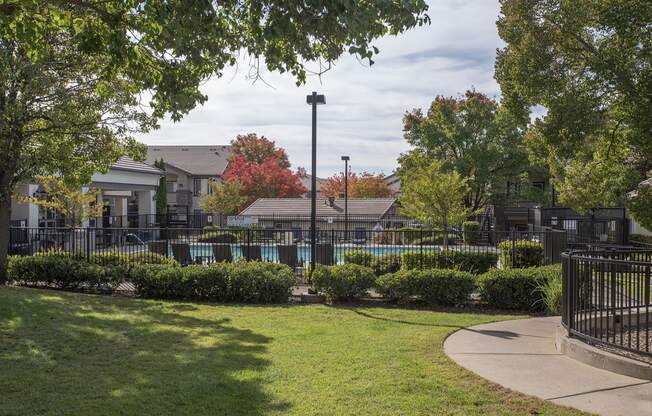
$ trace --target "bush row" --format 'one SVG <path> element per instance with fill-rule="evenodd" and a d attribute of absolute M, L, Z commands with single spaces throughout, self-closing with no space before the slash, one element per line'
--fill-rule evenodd
<path fill-rule="evenodd" d="M 496 266 L 497 260 L 497 254 L 486 252 L 466 252 L 451 250 L 446 251 L 422 253 L 417 252 L 413 253 L 404 253 L 402 260 L 402 269 L 408 270 L 437 268 L 442 269 L 456 269 L 477 274 L 486 272 L 491 268 Z"/>
<path fill-rule="evenodd" d="M 402 268 L 406 270 L 427 269 L 437 268 L 444 269 L 455 269 L 475 273 L 482 273 L 488 271 L 491 267 L 495 267 L 497 262 L 497 255 L 492 253 L 470 252 L 464 252 L 452 250 L 438 252 L 418 253 L 420 252 L 397 254 L 386 254 L 378 256 L 366 250 L 352 250 L 344 252 L 344 262 L 348 264 L 355 264 L 372 268 L 378 276 L 387 273 L 393 273 Z"/>
<path fill-rule="evenodd" d="M 381 255 L 377 255 L 365 250 L 349 250 L 344 253 L 344 260 L 345 264 L 354 264 L 372 268 L 377 276 L 387 273 L 392 273 L 398 271 L 401 266 L 401 255 L 389 253 Z"/>
<path fill-rule="evenodd" d="M 445 305 L 450 306 L 461 305 L 469 302 L 472 293 L 478 289 L 482 301 L 495 308 L 536 312 L 545 310 L 551 313 L 558 313 L 561 303 L 561 265 L 556 265 L 519 269 L 493 269 L 477 277 L 469 272 L 447 269 L 431 269 L 427 270 L 403 269 L 394 273 L 388 273 L 376 278 L 371 268 L 355 264 L 329 266 L 318 265 L 312 277 L 313 289 L 323 294 L 330 300 L 347 300 L 366 296 L 372 287 L 389 300 L 402 302 L 413 300 L 432 305 Z"/>
<path fill-rule="evenodd" d="M 145 265 L 134 268 L 130 274 L 131 280 L 140 296 L 164 299 L 172 299 L 201 300 L 225 302 L 264 303 L 282 303 L 288 301 L 292 288 L 296 283 L 296 279 L 292 271 L 288 266 L 270 263 L 258 262 L 238 262 L 234 263 L 219 263 L 206 266 L 194 265 L 183 267 L 167 267 L 159 265 Z"/>
<path fill-rule="evenodd" d="M 431 269 L 429 270 L 402 270 L 396 273 L 385 274 L 377 279 L 376 286 L 379 292 L 390 300 L 403 302 L 414 299 L 430 305 L 444 305 L 451 306 L 462 305 L 468 302 L 476 285 L 475 278 L 471 273 L 446 269 Z"/>
<path fill-rule="evenodd" d="M 177 263 L 162 256 L 158 257 L 150 253 L 146 255 L 126 258 L 110 253 L 94 255 L 90 259 L 69 253 L 52 251 L 24 257 L 10 257 L 9 266 L 9 280 L 15 284 L 33 286 L 47 286 L 70 290 L 79 289 L 113 291 L 124 281 L 131 281 L 134 285 L 137 295 L 144 297 L 261 303 L 278 303 L 287 301 L 296 282 L 293 272 L 288 266 L 270 263 L 252 262 L 223 263 L 207 266 L 198 266 L 178 267 Z"/>

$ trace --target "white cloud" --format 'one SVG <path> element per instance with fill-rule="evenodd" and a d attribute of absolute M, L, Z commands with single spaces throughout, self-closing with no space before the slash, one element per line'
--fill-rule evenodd
<path fill-rule="evenodd" d="M 472 86 L 492 96 L 499 96 L 499 87 L 493 79 L 494 52 L 501 44 L 495 25 L 499 10 L 498 0 L 436 0 L 429 8 L 432 24 L 395 37 L 385 37 L 376 43 L 380 50 L 374 66 L 363 65 L 353 57 L 345 56 L 322 79 L 310 78 L 306 85 L 297 87 L 291 75 L 267 73 L 263 77 L 273 88 L 261 82 L 253 84 L 246 76 L 246 62 L 237 70 L 228 71 L 221 79 L 211 79 L 201 89 L 210 98 L 205 105 L 194 110 L 179 123 L 163 122 L 161 129 L 139 137 L 146 144 L 226 144 L 238 134 L 254 132 L 272 139 L 287 150 L 293 166 L 310 166 L 310 109 L 305 103 L 305 96 L 314 90 L 326 95 L 327 105 L 318 108 L 318 175 L 328 176 L 342 169 L 340 155 L 350 155 L 353 169 L 389 173 L 396 167 L 396 157 L 408 148 L 402 137 L 402 117 L 405 111 L 418 107 L 426 108 L 436 95 L 458 95 Z"/>

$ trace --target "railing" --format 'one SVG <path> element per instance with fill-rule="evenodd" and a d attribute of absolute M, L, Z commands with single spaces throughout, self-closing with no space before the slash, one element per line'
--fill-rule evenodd
<path fill-rule="evenodd" d="M 562 254 L 563 262 L 562 323 L 567 328 L 570 335 L 586 342 L 599 345 L 616 351 L 627 351 L 635 359 L 640 354 L 652 356 L 652 331 L 650 331 L 652 308 L 650 301 L 652 261 L 652 250 L 625 247 L 606 249 L 598 247 L 591 250 L 573 251 Z"/>
<path fill-rule="evenodd" d="M 311 233 L 301 228 L 274 229 L 137 228 L 15 228 L 10 228 L 10 255 L 30 255 L 40 251 L 56 249 L 89 257 L 96 253 L 119 253 L 125 255 L 128 262 L 130 258 L 142 258 L 147 253 L 155 253 L 175 258 L 182 264 L 207 264 L 221 261 L 258 260 L 289 264 L 301 276 L 311 259 Z M 372 255 L 368 265 L 376 269 L 377 274 L 396 271 L 404 264 L 406 252 L 416 254 L 417 267 L 427 267 L 429 254 L 438 253 L 447 265 L 447 256 L 457 256 L 451 253 L 489 253 L 499 260 L 499 243 L 506 240 L 515 242 L 519 240 L 543 246 L 544 254 L 541 263 L 557 263 L 561 252 L 565 247 L 564 234 L 555 231 L 537 232 L 491 232 L 490 242 L 477 239 L 464 241 L 457 235 L 449 233 L 447 250 L 445 247 L 445 234 L 439 231 L 422 230 L 400 231 L 396 230 L 376 231 L 360 228 L 351 230 L 317 230 L 317 264 L 340 264 L 345 262 L 346 253 L 350 251 L 362 251 Z"/>

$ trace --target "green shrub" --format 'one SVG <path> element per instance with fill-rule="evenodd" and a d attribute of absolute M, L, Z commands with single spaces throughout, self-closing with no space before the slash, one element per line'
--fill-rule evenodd
<path fill-rule="evenodd" d="M 355 264 L 364 266 L 371 267 L 375 259 L 375 255 L 365 250 L 347 250 L 344 254 L 344 262 L 348 264 Z"/>
<path fill-rule="evenodd" d="M 188 299 L 194 297 L 194 292 L 192 276 L 196 269 L 202 267 L 196 265 L 185 267 L 171 267 L 163 265 L 138 265 L 130 270 L 130 277 L 138 295 L 144 297 L 162 299 Z"/>
<path fill-rule="evenodd" d="M 218 243 L 233 244 L 238 242 L 238 236 L 236 233 L 227 231 L 204 231 L 198 239 L 199 242 L 212 243 Z"/>
<path fill-rule="evenodd" d="M 462 231 L 463 239 L 466 244 L 475 244 L 478 239 L 478 235 L 480 224 L 478 221 L 464 221 L 462 224 Z"/>
<path fill-rule="evenodd" d="M 431 269 L 429 270 L 402 270 L 396 273 L 383 275 L 377 279 L 376 285 L 379 292 L 391 300 L 406 302 L 412 298 L 430 305 L 440 305 L 455 306 L 467 303 L 476 285 L 474 276 L 470 273 L 445 269 Z"/>
<path fill-rule="evenodd" d="M 370 288 L 374 285 L 376 277 L 372 269 L 367 267 L 354 264 L 328 266 L 318 265 L 312 275 L 312 285 L 314 290 L 325 295 L 328 300 L 340 300 L 356 298 L 364 296 Z"/>
<path fill-rule="evenodd" d="M 94 253 L 90 258 L 90 262 L 96 264 L 106 266 L 132 266 L 146 264 L 159 264 L 171 266 L 179 266 L 178 262 L 174 259 L 157 253 L 149 252 L 120 253 L 118 252 L 105 252 L 103 253 Z"/>
<path fill-rule="evenodd" d="M 371 266 L 377 276 L 379 276 L 388 273 L 394 273 L 401 269 L 401 255 L 399 254 L 388 253 L 383 255 L 377 256 L 373 260 Z"/>
<path fill-rule="evenodd" d="M 270 263 L 258 262 L 238 262 L 236 263 L 220 263 L 207 266 L 193 265 L 182 268 L 178 267 L 168 267 L 160 265 L 146 265 L 134 267 L 130 274 L 138 296 L 168 299 L 191 299 L 227 302 L 264 303 L 276 303 L 287 302 L 292 288 L 297 282 L 292 271 L 288 266 Z"/>
<path fill-rule="evenodd" d="M 478 278 L 481 299 L 491 306 L 502 309 L 524 310 L 535 312 L 542 311 L 545 307 L 543 292 L 539 288 L 555 279 L 561 280 L 561 265 L 552 265 L 547 266 L 517 269 L 493 269 Z"/>
<path fill-rule="evenodd" d="M 543 264 L 544 258 L 544 252 L 543 245 L 539 242 L 528 240 L 506 240 L 499 243 L 500 257 L 500 263 L 503 268 L 525 268 L 539 266 Z"/>
<path fill-rule="evenodd" d="M 547 313 L 551 315 L 557 315 L 562 313 L 562 276 L 561 272 L 557 273 L 555 272 L 550 275 L 548 279 L 546 279 L 544 283 L 540 283 L 539 287 L 537 288 L 541 295 L 543 304 Z"/>
<path fill-rule="evenodd" d="M 118 266 L 105 267 L 88 262 L 82 257 L 63 252 L 52 251 L 31 256 L 17 257 L 12 257 L 9 263 L 9 280 L 16 284 L 32 286 L 38 286 L 42 285 L 64 289 L 77 289 L 83 287 L 87 289 L 105 289 L 109 290 L 120 284 L 126 276 L 126 268 Z"/>
<path fill-rule="evenodd" d="M 260 262 L 241 262 L 231 265 L 227 290 L 227 295 L 225 301 L 231 301 L 253 303 L 278 303 L 287 302 L 291 292 L 292 288 L 296 283 L 296 278 L 292 270 L 289 266 L 279 264 Z"/>
<path fill-rule="evenodd" d="M 447 251 L 417 252 L 409 252 L 403 254 L 402 263 L 402 268 L 406 270 L 425 269 L 440 268 L 457 269 L 463 271 L 479 274 L 487 271 L 496 265 L 497 259 L 497 255 L 489 252 L 467 252 L 452 250 Z"/>

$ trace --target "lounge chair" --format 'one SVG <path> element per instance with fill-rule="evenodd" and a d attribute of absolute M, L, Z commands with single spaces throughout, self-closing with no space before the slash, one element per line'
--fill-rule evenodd
<path fill-rule="evenodd" d="M 287 265 L 294 269 L 298 264 L 298 256 L 297 247 L 294 243 L 290 245 L 279 245 L 277 246 L 279 262 Z"/>
<path fill-rule="evenodd" d="M 318 264 L 330 265 L 334 264 L 334 254 L 333 245 L 329 243 L 324 244 L 316 244 L 316 257 L 315 259 Z"/>
<path fill-rule="evenodd" d="M 168 250 L 167 241 L 159 240 L 155 240 L 151 241 L 148 241 L 147 244 L 149 252 L 150 252 L 166 256 L 168 255 Z"/>
<path fill-rule="evenodd" d="M 193 263 L 192 256 L 190 250 L 190 245 L 187 243 L 172 243 L 172 250 L 174 258 L 182 265 L 187 265 Z"/>
<path fill-rule="evenodd" d="M 213 244 L 212 249 L 215 262 L 232 262 L 233 258 L 230 244 Z"/>
<path fill-rule="evenodd" d="M 248 261 L 262 261 L 261 246 L 259 245 L 241 245 L 241 249 L 243 257 Z"/>

